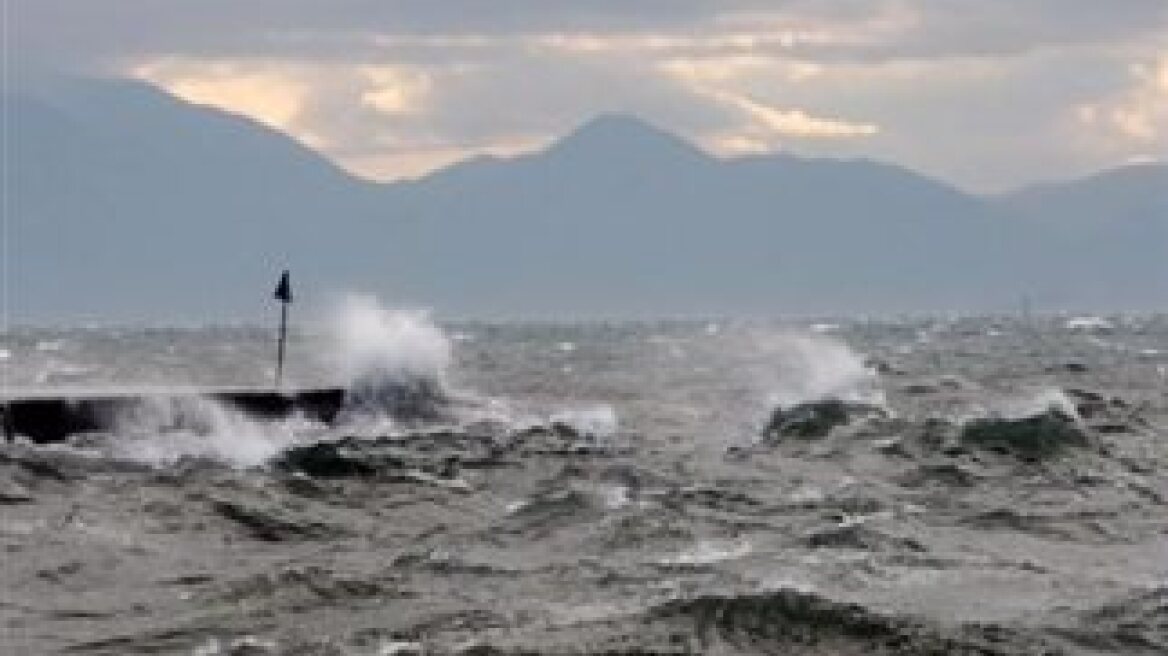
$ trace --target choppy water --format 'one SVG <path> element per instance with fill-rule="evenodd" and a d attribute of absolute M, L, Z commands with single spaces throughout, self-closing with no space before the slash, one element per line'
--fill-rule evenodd
<path fill-rule="evenodd" d="M 439 343 L 413 319 L 359 336 L 357 351 L 323 335 L 294 335 L 288 374 L 293 385 L 347 383 L 366 360 L 381 364 L 382 375 L 433 373 L 474 407 L 443 426 L 383 422 L 328 429 L 292 424 L 266 425 L 218 416 L 207 431 L 172 435 L 144 429 L 82 438 L 70 446 L 8 445 L 0 453 L 0 613 L 5 654 L 739 653 L 828 654 L 877 653 L 1150 654 L 1168 651 L 1168 395 L 1168 317 L 1109 317 L 1104 323 L 1058 318 L 751 323 L 475 324 L 447 326 Z M 268 330 L 236 327 L 192 330 L 23 330 L 0 339 L 10 392 L 122 387 L 261 386 L 270 381 L 274 348 Z M 1080 420 L 1091 440 L 1039 458 L 929 441 L 930 419 L 959 422 L 989 415 L 1023 416 L 1075 398 L 1067 389 L 1099 393 L 1107 409 Z M 761 440 L 771 409 L 830 396 L 885 407 L 890 417 L 842 427 L 823 439 Z M 362 473 L 327 475 L 288 464 L 287 447 L 331 443 Z"/>

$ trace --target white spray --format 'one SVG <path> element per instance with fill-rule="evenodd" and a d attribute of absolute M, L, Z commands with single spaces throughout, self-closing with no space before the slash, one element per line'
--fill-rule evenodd
<path fill-rule="evenodd" d="M 335 318 L 334 327 L 339 362 L 345 379 L 353 382 L 381 378 L 406 380 L 422 378 L 444 383 L 452 360 L 452 350 L 450 341 L 440 328 L 434 324 L 426 310 L 392 310 L 382 307 L 373 296 L 353 294 L 345 297 Z"/>
<path fill-rule="evenodd" d="M 448 375 L 453 358 L 451 342 L 424 310 L 385 309 L 371 296 L 349 295 L 342 301 L 333 321 L 334 348 L 340 373 L 348 391 L 344 421 L 363 423 L 391 423 L 394 418 L 432 420 L 450 398 Z"/>
<path fill-rule="evenodd" d="M 354 295 L 346 297 L 334 317 L 330 355 L 337 373 L 348 387 L 345 415 L 339 420 L 355 422 L 372 430 L 383 430 L 399 415 L 425 419 L 438 403 L 447 398 L 447 374 L 453 357 L 450 342 L 424 311 L 386 310 L 371 297 Z M 116 419 L 114 430 L 119 437 L 111 447 L 112 455 L 157 466 L 170 465 L 185 457 L 203 457 L 237 467 L 258 467 L 306 435 L 320 437 L 324 428 L 296 416 L 278 421 L 258 420 L 235 408 L 204 397 L 153 398 Z"/>
<path fill-rule="evenodd" d="M 620 426 L 619 419 L 614 408 L 606 404 L 561 410 L 551 415 L 550 423 L 568 426 L 582 435 L 598 439 L 611 439 L 618 434 Z"/>
<path fill-rule="evenodd" d="M 184 458 L 207 458 L 235 467 L 247 468 L 261 465 L 294 442 L 296 431 L 307 427 L 309 423 L 298 417 L 276 422 L 258 421 L 229 406 L 204 397 L 150 397 L 115 419 L 114 433 L 117 437 L 110 446 L 111 455 L 156 466 L 171 465 Z"/>
<path fill-rule="evenodd" d="M 1041 388 L 1032 390 L 1022 390 L 1009 397 L 992 399 L 984 404 L 980 404 L 969 409 L 964 415 L 957 417 L 959 422 L 989 417 L 1011 420 L 1022 419 L 1053 411 L 1060 413 L 1077 421 L 1082 421 L 1075 403 L 1061 388 Z"/>
<path fill-rule="evenodd" d="M 752 336 L 749 346 L 757 356 L 758 366 L 755 371 L 758 386 L 766 393 L 765 401 L 772 406 L 788 406 L 808 401 L 832 398 L 847 401 L 885 405 L 885 397 L 876 373 L 866 366 L 864 358 L 839 339 L 820 334 L 814 335 L 779 333 Z"/>

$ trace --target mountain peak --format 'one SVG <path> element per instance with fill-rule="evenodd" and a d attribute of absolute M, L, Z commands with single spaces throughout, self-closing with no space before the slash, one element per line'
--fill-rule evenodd
<path fill-rule="evenodd" d="M 706 159 L 707 155 L 685 140 L 634 115 L 619 113 L 605 113 L 592 118 L 552 144 L 545 152 L 556 155 L 589 158 L 627 158 L 631 156 L 668 156 Z"/>
<path fill-rule="evenodd" d="M 634 136 L 651 134 L 670 139 L 678 139 L 673 135 L 643 119 L 633 114 L 614 112 L 605 112 L 597 115 L 580 124 L 577 128 L 564 137 L 566 139 L 576 137 L 594 138 L 599 135 L 620 136 Z"/>

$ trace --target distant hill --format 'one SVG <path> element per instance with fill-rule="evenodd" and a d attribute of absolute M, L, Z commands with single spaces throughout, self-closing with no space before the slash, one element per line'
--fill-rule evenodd
<path fill-rule="evenodd" d="M 401 206 L 412 220 L 407 243 L 420 250 L 398 255 L 395 277 L 410 284 L 409 292 L 486 313 L 497 307 L 516 313 L 532 307 L 554 313 L 767 313 L 949 307 L 980 299 L 984 277 L 995 274 L 965 251 L 971 242 L 992 248 L 993 224 L 982 201 L 902 169 L 873 163 L 808 160 L 785 156 L 725 161 L 713 158 L 674 137 L 631 117 L 603 115 L 542 151 L 511 159 L 478 160 L 404 185 Z M 436 268 L 444 253 L 458 253 L 454 261 Z"/>
<path fill-rule="evenodd" d="M 178 306 L 199 313 L 240 307 L 245 297 L 231 298 L 238 281 L 269 276 L 298 246 L 322 238 L 322 225 L 372 191 L 321 157 L 284 136 L 243 117 L 187 104 L 137 82 L 72 79 L 56 81 L 36 94 L 4 94 L 11 133 L 11 196 L 15 312 L 42 315 L 82 313 L 97 316 L 147 315 L 156 307 L 164 317 Z"/>
<path fill-rule="evenodd" d="M 1090 304 L 1105 307 L 1138 307 L 1168 310 L 1168 164 L 1141 164 L 1121 167 L 1078 180 L 1033 186 L 995 199 L 995 209 L 1015 222 L 1018 239 L 1037 255 L 1032 274 L 1035 289 L 1059 305 Z"/>
<path fill-rule="evenodd" d="M 189 104 L 137 82 L 69 78 L 3 95 L 12 126 L 13 310 L 18 317 L 179 318 L 255 316 L 277 269 L 290 265 L 309 294 L 357 287 L 463 316 L 648 316 L 666 314 L 789 314 L 1008 309 L 1023 292 L 1051 305 L 1162 307 L 1166 255 L 1165 166 L 1128 167 L 1080 181 L 1037 187 L 996 198 L 978 198 L 900 167 L 873 162 L 799 158 L 788 154 L 720 160 L 633 116 L 601 115 L 541 151 L 513 158 L 476 157 L 416 180 L 381 185 L 353 178 L 309 149 L 249 119 Z"/>
<path fill-rule="evenodd" d="M 1060 224 L 1081 228 L 1102 224 L 1118 219 L 1144 220 L 1157 217 L 1164 218 L 1168 208 L 1168 163 L 1146 163 L 1129 165 L 1105 171 L 1083 179 L 1059 183 L 1048 183 L 1031 186 L 1002 196 L 996 201 L 1011 212 L 1037 220 L 1055 219 Z"/>

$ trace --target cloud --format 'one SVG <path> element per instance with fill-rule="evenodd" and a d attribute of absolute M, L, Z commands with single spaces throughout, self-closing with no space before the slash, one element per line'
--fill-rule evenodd
<path fill-rule="evenodd" d="M 341 165 L 364 174 L 372 173 L 368 168 L 354 165 L 354 161 L 367 159 L 367 150 L 402 149 L 432 147 L 433 138 L 416 130 L 416 122 L 400 133 L 384 129 L 386 119 L 415 119 L 426 112 L 439 73 L 400 65 L 372 65 L 314 61 L 237 59 L 199 59 L 170 57 L 133 64 L 131 74 L 187 101 L 245 115 L 284 132 L 336 159 Z M 380 177 L 397 177 L 398 171 L 380 171 Z M 410 161 L 399 154 L 397 160 Z M 401 175 L 418 172 L 410 169 Z"/>
<path fill-rule="evenodd" d="M 726 154 L 775 150 L 780 146 L 782 137 L 809 138 L 838 138 L 870 136 L 880 131 L 878 126 L 868 122 L 851 121 L 814 115 L 803 109 L 779 107 L 761 100 L 742 88 L 769 86 L 773 89 L 811 82 L 827 73 L 827 67 L 811 61 L 771 56 L 737 54 L 702 58 L 681 58 L 662 61 L 658 68 L 695 95 L 732 110 L 738 117 L 737 125 L 697 136 L 713 150 Z"/>
<path fill-rule="evenodd" d="M 888 159 L 979 189 L 1000 188 L 1038 177 L 1072 175 L 1165 147 L 1163 78 L 1168 3 L 1161 0 L 804 0 L 492 0 L 248 0 L 148 0 L 11 0 L 13 66 L 108 72 L 144 78 L 186 99 L 243 113 L 287 132 L 353 170 L 380 178 L 410 176 L 475 153 L 511 153 L 536 146 L 603 111 L 631 111 L 722 153 L 770 151 L 780 147 L 805 154 Z"/>
<path fill-rule="evenodd" d="M 723 92 L 716 95 L 719 99 L 741 110 L 755 120 L 756 123 L 779 135 L 791 135 L 805 137 L 843 137 L 866 136 L 875 134 L 880 130 L 876 125 L 869 123 L 848 122 L 843 120 L 815 117 L 800 109 L 778 109 L 747 97 Z"/>
<path fill-rule="evenodd" d="M 749 121 L 734 132 L 716 134 L 705 140 L 714 148 L 728 153 L 772 150 L 777 148 L 782 137 L 816 138 L 838 138 L 871 136 L 879 132 L 879 127 L 872 123 L 852 122 L 838 119 L 813 116 L 802 109 L 785 109 L 774 107 L 746 96 L 718 90 L 706 90 L 707 94 L 718 101 L 741 112 Z"/>
<path fill-rule="evenodd" d="M 13 38 L 23 60 L 47 60 L 63 66 L 86 67 L 88 62 L 111 63 L 148 56 L 328 58 L 407 50 L 486 47 L 526 40 L 577 52 L 604 50 L 797 50 L 818 56 L 858 59 L 1013 54 L 1041 48 L 1117 42 L 1161 32 L 1168 18 L 1168 3 L 1158 0 L 1103 2 L 1096 0 L 720 0 L 588 0 L 442 0 L 248 0 L 153 0 L 130 3 L 119 0 L 10 0 Z"/>
<path fill-rule="evenodd" d="M 382 114 L 393 115 L 416 113 L 423 111 L 425 99 L 432 87 L 432 78 L 425 72 L 394 65 L 362 66 L 357 73 L 364 78 L 369 88 L 361 96 L 361 102 Z"/>
<path fill-rule="evenodd" d="M 516 66 L 524 56 L 513 52 L 494 61 L 471 65 L 442 63 L 425 66 L 365 61 L 345 62 L 312 60 L 163 58 L 133 64 L 131 73 L 185 100 L 243 114 L 285 132 L 330 157 L 346 169 L 363 176 L 385 180 L 417 176 L 474 155 L 510 155 L 542 146 L 550 139 L 609 107 L 608 101 L 589 101 L 596 87 L 607 85 L 629 101 L 628 110 L 653 115 L 648 98 L 677 99 L 633 78 L 614 81 L 610 73 L 548 58 L 539 65 Z"/>
<path fill-rule="evenodd" d="M 1154 60 L 1133 64 L 1130 68 L 1132 85 L 1120 93 L 1099 102 L 1083 104 L 1077 108 L 1078 117 L 1089 128 L 1110 133 L 1113 137 L 1132 143 L 1149 144 L 1168 139 L 1168 52 Z"/>
<path fill-rule="evenodd" d="M 213 106 L 251 117 L 279 130 L 292 131 L 296 128 L 298 118 L 313 90 L 312 83 L 283 65 L 263 62 L 200 61 L 196 62 L 179 59 L 162 59 L 135 66 L 131 72 L 133 76 L 164 88 L 176 96 L 191 103 Z"/>
<path fill-rule="evenodd" d="M 659 66 L 661 71 L 676 78 L 683 83 L 696 87 L 714 84 L 735 83 L 752 77 L 765 76 L 790 82 L 800 82 L 823 75 L 827 68 L 822 64 L 813 61 L 752 54 L 742 54 L 717 57 L 665 59 Z"/>

